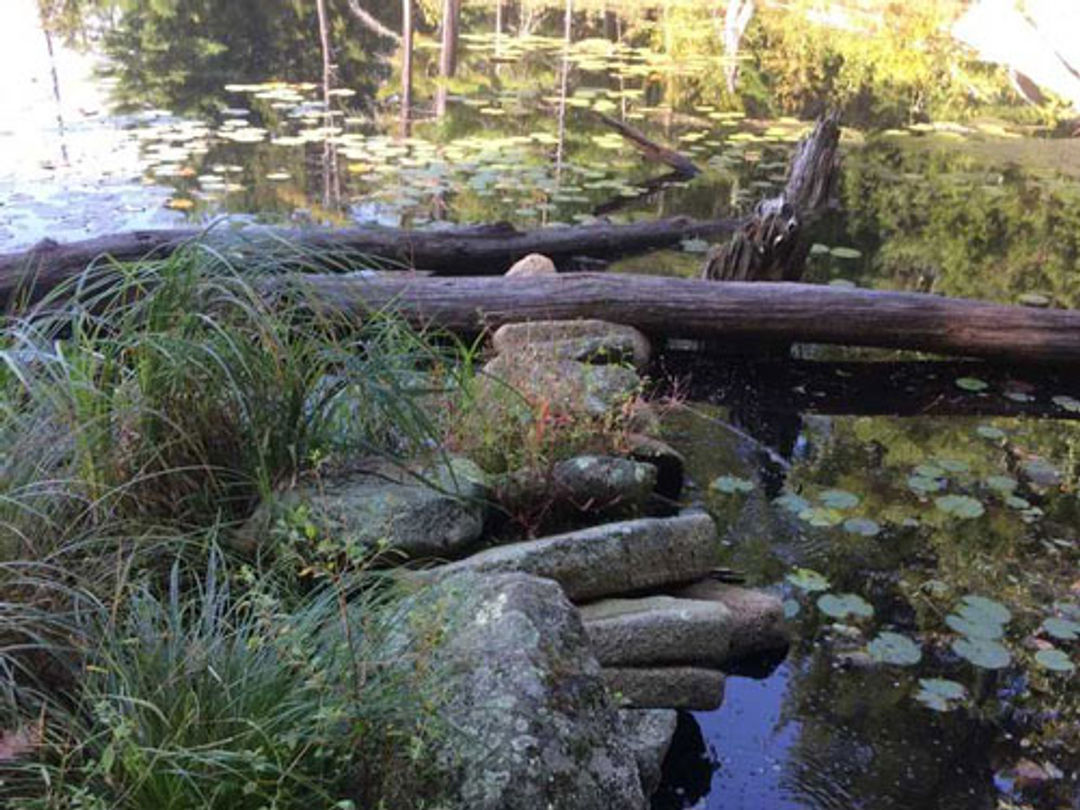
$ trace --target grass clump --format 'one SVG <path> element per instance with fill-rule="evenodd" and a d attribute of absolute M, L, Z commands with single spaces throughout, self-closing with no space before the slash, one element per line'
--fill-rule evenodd
<path fill-rule="evenodd" d="M 237 560 L 221 550 L 233 530 L 276 488 L 362 455 L 405 457 L 439 445 L 440 428 L 423 399 L 455 373 L 458 348 L 420 336 L 392 317 L 375 314 L 360 326 L 321 312 L 299 296 L 287 307 L 265 295 L 259 280 L 213 249 L 195 243 L 162 261 L 93 268 L 40 305 L 32 316 L 8 319 L 0 338 L 0 805 L 27 810 L 71 808 L 279 808 L 418 807 L 432 794 L 430 744 L 438 727 L 415 679 L 432 672 L 401 657 L 382 661 L 383 644 L 395 621 L 395 592 L 359 563 L 349 574 L 329 566 L 300 573 L 283 558 Z"/>

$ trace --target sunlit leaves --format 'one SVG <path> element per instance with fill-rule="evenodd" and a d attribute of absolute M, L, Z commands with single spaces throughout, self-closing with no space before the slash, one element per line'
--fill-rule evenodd
<path fill-rule="evenodd" d="M 811 569 L 801 568 L 796 568 L 794 571 L 786 575 L 785 579 L 790 583 L 802 590 L 809 592 L 816 592 L 828 590 L 830 586 L 829 580 L 818 572 Z"/>

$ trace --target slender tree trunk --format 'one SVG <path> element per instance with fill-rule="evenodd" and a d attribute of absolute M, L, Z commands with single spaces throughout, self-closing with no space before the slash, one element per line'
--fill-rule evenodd
<path fill-rule="evenodd" d="M 324 119 L 324 129 L 332 126 L 331 108 L 333 80 L 333 65 L 329 34 L 329 27 L 325 4 L 325 0 L 316 0 L 323 68 L 323 95 L 324 109 L 327 115 Z M 339 176 L 337 171 L 336 148 L 328 137 L 324 136 L 323 163 L 322 167 L 323 179 L 323 206 L 328 210 L 335 206 L 340 198 Z"/>
<path fill-rule="evenodd" d="M 66 130 L 64 121 L 59 78 L 56 63 L 53 42 L 50 29 L 51 19 L 51 12 L 47 13 L 43 4 L 40 8 L 40 17 L 48 54 L 52 81 L 53 93 L 56 104 L 56 113 L 62 160 L 66 166 L 70 162 L 66 143 Z"/>
<path fill-rule="evenodd" d="M 558 115 L 558 124 L 556 162 L 556 185 L 560 183 L 564 155 L 565 131 L 570 55 L 570 48 L 572 37 L 572 26 L 573 0 L 566 0 L 564 16 L 564 41 L 560 83 L 560 89 Z"/>
<path fill-rule="evenodd" d="M 412 0 L 403 0 L 402 41 L 403 60 L 402 65 L 402 86 L 401 117 L 402 133 L 403 137 L 409 137 L 411 132 L 412 82 L 413 43 L 414 33 Z"/>
<path fill-rule="evenodd" d="M 460 0 L 444 0 L 439 71 L 440 83 L 436 96 L 436 115 L 442 117 L 446 113 L 447 90 L 446 81 L 455 75 L 457 63 L 458 34 L 460 10 Z"/>

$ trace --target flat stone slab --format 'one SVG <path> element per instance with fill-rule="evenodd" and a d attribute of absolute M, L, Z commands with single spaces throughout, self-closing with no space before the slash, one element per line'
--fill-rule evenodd
<path fill-rule="evenodd" d="M 596 657 L 604 667 L 688 665 L 721 668 L 731 657 L 733 615 L 726 606 L 716 601 L 679 599 L 668 596 L 653 596 L 636 599 L 607 599 L 581 606 L 580 611 Z"/>
<path fill-rule="evenodd" d="M 477 542 L 483 533 L 488 494 L 482 471 L 465 458 L 449 458 L 448 463 L 414 477 L 403 469 L 379 462 L 365 469 L 279 493 L 261 504 L 237 534 L 234 544 L 239 550 L 252 552 L 262 544 L 275 541 L 275 534 L 287 533 L 295 520 L 302 520 L 305 527 L 313 527 L 321 538 L 331 538 L 343 548 L 354 547 L 372 551 L 384 547 L 411 559 L 458 557 Z"/>
<path fill-rule="evenodd" d="M 712 601 L 725 607 L 731 614 L 731 643 L 730 656 L 732 660 L 757 656 L 782 654 L 790 645 L 790 632 L 785 620 L 782 601 L 777 597 L 762 591 L 724 583 L 711 579 L 706 579 L 671 591 L 671 595 L 684 599 Z"/>
<path fill-rule="evenodd" d="M 648 364 L 652 353 L 650 341 L 637 328 L 595 319 L 577 320 L 551 320 L 506 324 L 497 329 L 492 338 L 492 347 L 501 355 L 539 357 L 574 360 L 590 363 L 630 363 L 640 370 Z"/>
<path fill-rule="evenodd" d="M 725 675 L 717 670 L 695 667 L 657 667 L 653 668 L 604 668 L 601 673 L 605 683 L 619 704 L 624 707 L 680 709 L 706 711 L 718 708 L 723 702 Z"/>
<path fill-rule="evenodd" d="M 643 791 L 647 798 L 653 794 L 660 783 L 663 764 L 675 733 L 678 719 L 677 711 L 670 709 L 620 709 L 618 713 L 625 730 L 625 741 L 632 751 L 637 762 Z"/>
<path fill-rule="evenodd" d="M 427 572 L 420 572 L 419 576 L 440 576 L 467 570 L 492 573 L 518 571 L 558 581 L 571 601 L 583 601 L 695 581 L 719 564 L 719 548 L 714 522 L 705 512 L 692 512 L 668 518 L 645 518 L 606 524 L 535 540 L 495 547 Z"/>

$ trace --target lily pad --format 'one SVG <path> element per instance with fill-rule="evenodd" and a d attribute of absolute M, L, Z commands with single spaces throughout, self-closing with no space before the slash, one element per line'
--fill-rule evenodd
<path fill-rule="evenodd" d="M 995 640 L 965 637 L 953 641 L 951 645 L 954 652 L 974 665 L 984 669 L 1000 669 L 1006 667 L 1011 662 L 1011 657 L 1007 649 Z"/>
<path fill-rule="evenodd" d="M 868 644 L 867 649 L 871 657 L 876 661 L 884 663 L 905 666 L 917 664 L 921 659 L 921 651 L 920 646 L 906 636 L 891 632 L 883 632 Z"/>
<path fill-rule="evenodd" d="M 1076 666 L 1064 652 L 1055 648 L 1036 651 L 1034 658 L 1036 662 L 1041 666 L 1047 669 L 1058 672 L 1071 672 L 1075 670 Z"/>
<path fill-rule="evenodd" d="M 1053 617 L 1044 620 L 1042 624 L 1043 628 L 1048 634 L 1057 639 L 1064 640 L 1075 640 L 1080 637 L 1080 622 L 1073 621 L 1068 619 Z"/>
<path fill-rule="evenodd" d="M 1036 293 L 1024 293 L 1017 297 L 1018 303 L 1024 306 L 1039 308 L 1044 308 L 1049 306 L 1051 301 L 1047 296 Z"/>
<path fill-rule="evenodd" d="M 859 503 L 859 497 L 852 493 L 841 489 L 830 489 L 821 493 L 820 498 L 823 505 L 829 508 L 841 510 L 851 508 L 855 506 Z"/>
<path fill-rule="evenodd" d="M 961 519 L 970 519 L 980 517 L 985 513 L 985 509 L 979 501 L 969 496 L 957 495 L 947 495 L 935 498 L 935 503 L 938 509 Z"/>
<path fill-rule="evenodd" d="M 980 392 L 986 390 L 989 386 L 986 382 L 980 379 L 972 377 L 963 377 L 955 379 L 955 385 L 963 390 L 971 392 Z"/>
<path fill-rule="evenodd" d="M 703 253 L 707 252 L 710 246 L 706 240 L 698 238 L 688 238 L 681 241 L 681 246 L 683 251 L 693 253 Z"/>
<path fill-rule="evenodd" d="M 821 507 L 813 507 L 799 512 L 799 518 L 816 527 L 830 527 L 835 526 L 842 522 L 843 518 L 839 511 L 832 509 Z"/>
<path fill-rule="evenodd" d="M 975 429 L 978 435 L 985 439 L 995 441 L 1006 438 L 1007 434 L 1002 430 L 996 427 L 989 425 L 980 425 Z"/>
<path fill-rule="evenodd" d="M 860 596 L 848 593 L 849 594 L 826 594 L 817 599 L 817 605 L 820 610 L 832 618 L 841 619 L 851 616 L 867 618 L 872 616 L 874 612 L 873 607 Z"/>
<path fill-rule="evenodd" d="M 719 492 L 726 494 L 747 493 L 753 490 L 755 486 L 753 482 L 747 479 L 736 476 L 728 475 L 724 475 L 716 478 L 710 483 L 710 489 Z"/>
<path fill-rule="evenodd" d="M 1011 493 L 1018 487 L 1019 483 L 1016 479 L 1009 476 L 999 475 L 989 475 L 985 480 L 988 487 L 1003 493 Z"/>
<path fill-rule="evenodd" d="M 978 639 L 995 640 L 1000 638 L 1005 634 L 1003 625 L 996 623 L 976 620 L 957 614 L 949 614 L 945 619 L 945 623 L 952 629 L 969 638 Z"/>
<path fill-rule="evenodd" d="M 962 598 L 957 612 L 966 617 L 979 621 L 991 622 L 1004 625 L 1011 620 L 1012 614 L 1006 606 L 994 600 L 977 595 L 968 595 Z"/>
<path fill-rule="evenodd" d="M 788 492 L 772 500 L 774 504 L 792 513 L 798 514 L 805 510 L 811 508 L 811 504 L 805 499 L 793 493 Z"/>
<path fill-rule="evenodd" d="M 875 521 L 865 518 L 850 518 L 844 522 L 843 527 L 847 532 L 867 537 L 876 536 L 881 530 L 880 525 Z"/>
<path fill-rule="evenodd" d="M 1020 403 L 1026 403 L 1034 401 L 1034 397 L 1026 393 L 1018 391 L 1008 391 L 1003 394 L 1004 397 L 1013 401 Z"/>
<path fill-rule="evenodd" d="M 923 495 L 942 490 L 945 485 L 944 480 L 937 478 L 933 478 L 920 475 L 912 475 L 907 480 L 908 487 L 918 494 Z"/>
<path fill-rule="evenodd" d="M 954 703 L 964 699 L 966 695 L 965 687 L 957 682 L 946 679 L 932 678 L 934 679 L 920 679 L 920 690 L 914 697 L 928 707 L 936 711 L 947 711 L 953 708 Z"/>
<path fill-rule="evenodd" d="M 1080 401 L 1072 397 L 1063 395 L 1062 395 L 1052 397 L 1052 402 L 1059 407 L 1067 411 L 1074 413 L 1080 413 Z"/>
<path fill-rule="evenodd" d="M 824 576 L 818 572 L 811 569 L 803 568 L 797 568 L 792 572 L 787 574 L 785 579 L 796 587 L 808 592 L 826 591 L 830 586 L 829 580 Z"/>
<path fill-rule="evenodd" d="M 793 599 L 787 599 L 783 601 L 783 611 L 785 619 L 791 619 L 798 615 L 801 609 L 800 603 Z"/>

